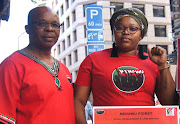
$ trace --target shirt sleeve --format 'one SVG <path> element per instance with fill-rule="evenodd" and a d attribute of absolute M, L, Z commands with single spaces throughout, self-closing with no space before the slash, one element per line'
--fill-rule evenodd
<path fill-rule="evenodd" d="M 90 56 L 87 56 L 81 64 L 78 72 L 77 78 L 75 84 L 77 85 L 86 86 L 90 86 L 91 84 L 92 77 L 91 79 L 92 76 L 93 64 L 91 59 Z"/>
<path fill-rule="evenodd" d="M 20 95 L 20 82 L 18 74 L 17 68 L 13 62 L 8 60 L 6 60 L 2 62 L 0 66 L 0 101 L 1 99 L 0 106 L 0 122 L 10 122 L 14 121 L 15 123 L 16 115 L 16 110 Z"/>

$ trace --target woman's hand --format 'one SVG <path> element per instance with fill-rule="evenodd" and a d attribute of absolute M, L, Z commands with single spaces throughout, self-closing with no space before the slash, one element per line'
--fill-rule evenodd
<path fill-rule="evenodd" d="M 167 64 L 167 53 L 165 49 L 161 47 L 153 47 L 152 49 L 148 48 L 148 53 L 151 61 L 158 65 L 159 66 L 161 66 Z"/>
<path fill-rule="evenodd" d="M 148 48 L 149 58 L 150 56 L 151 61 L 158 65 L 159 66 L 160 76 L 161 77 L 157 78 L 156 88 L 155 92 L 158 98 L 158 99 L 162 105 L 178 105 L 178 95 L 176 91 L 176 85 L 171 74 L 170 70 L 166 68 L 169 68 L 169 65 L 167 63 L 167 53 L 165 49 L 161 47 L 153 47 L 152 49 Z"/>

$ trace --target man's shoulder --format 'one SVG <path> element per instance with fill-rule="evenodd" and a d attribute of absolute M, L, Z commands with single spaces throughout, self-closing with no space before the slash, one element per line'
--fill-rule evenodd
<path fill-rule="evenodd" d="M 1 64 L 13 63 L 15 65 L 23 65 L 28 64 L 29 66 L 30 63 L 29 58 L 21 54 L 20 52 L 16 51 L 9 56 L 3 60 Z"/>
<path fill-rule="evenodd" d="M 20 57 L 21 56 L 20 53 L 19 54 L 16 50 L 15 52 L 11 54 L 11 55 L 4 59 L 2 63 L 4 62 L 8 62 L 9 61 L 13 62 L 17 61 Z"/>
<path fill-rule="evenodd" d="M 0 71 L 2 69 L 9 70 L 7 69 L 12 70 L 14 67 L 14 69 L 19 65 L 21 65 L 21 63 L 26 63 L 23 61 L 22 62 L 20 58 L 21 58 L 20 52 L 19 54 L 17 51 L 13 53 L 2 61 L 0 64 Z M 21 59 L 23 60 L 23 58 Z"/>

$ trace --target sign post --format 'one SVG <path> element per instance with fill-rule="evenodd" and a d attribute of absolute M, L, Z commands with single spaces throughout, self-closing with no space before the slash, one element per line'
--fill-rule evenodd
<path fill-rule="evenodd" d="M 86 13 L 87 23 L 86 25 L 88 30 L 94 30 L 92 29 L 96 30 L 96 29 L 98 30 L 103 29 L 103 25 L 102 10 L 102 6 L 92 5 L 86 5 Z"/>
<path fill-rule="evenodd" d="M 102 6 L 96 5 L 88 5 L 84 6 L 86 7 L 86 17 L 87 21 L 86 25 L 87 39 L 87 53 L 90 54 L 93 52 L 103 50 L 104 48 L 104 36 L 103 19 L 102 10 Z"/>

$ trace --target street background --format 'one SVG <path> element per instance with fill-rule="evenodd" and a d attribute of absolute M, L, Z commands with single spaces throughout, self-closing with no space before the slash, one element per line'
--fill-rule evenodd
<path fill-rule="evenodd" d="M 24 26 L 27 24 L 27 17 L 29 10 L 33 8 L 34 6 L 34 4 L 30 1 L 32 0 L 11 0 L 10 7 L 10 17 L 8 21 L 9 22 L 3 21 L 5 20 L 1 21 L 0 30 L 0 63 L 8 56 L 15 51 L 18 50 L 18 47 L 21 48 L 24 46 L 26 46 L 28 43 L 28 36 L 25 32 Z"/>

